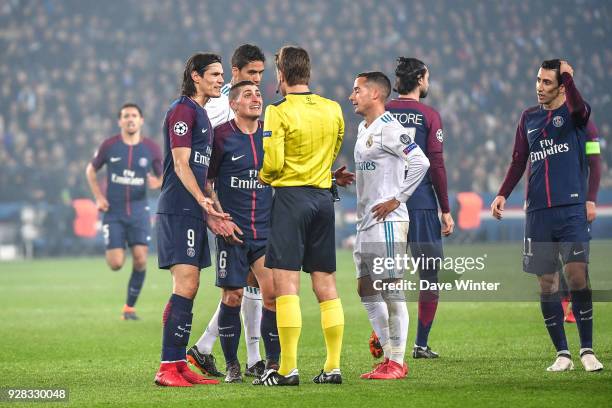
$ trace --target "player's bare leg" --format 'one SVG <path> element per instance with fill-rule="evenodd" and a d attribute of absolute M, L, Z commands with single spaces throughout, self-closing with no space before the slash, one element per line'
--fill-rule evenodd
<path fill-rule="evenodd" d="M 319 302 L 321 313 L 321 323 L 325 340 L 327 352 L 326 360 L 323 368 L 319 374 L 313 378 L 313 382 L 320 384 L 326 383 L 339 384 L 343 383 L 340 368 L 340 359 L 344 329 L 344 315 L 341 302 L 336 289 L 336 278 L 335 273 L 319 272 L 311 272 L 311 277 L 313 290 Z"/>
<path fill-rule="evenodd" d="M 257 280 L 263 303 L 262 314 L 260 325 L 260 332 L 263 339 L 266 356 L 265 369 L 279 369 L 280 347 L 276 313 L 276 304 L 274 288 L 273 270 L 264 266 L 265 257 L 262 256 L 251 265 L 251 269 Z"/>
<path fill-rule="evenodd" d="M 587 276 L 587 264 L 583 262 L 570 262 L 565 265 L 565 272 L 571 295 L 572 304 L 572 308 L 575 317 L 581 343 L 580 354 L 581 361 L 586 371 L 599 371 L 603 369 L 603 365 L 596 357 L 593 351 L 592 339 L 593 325 L 593 306 L 591 289 L 589 288 Z"/>
<path fill-rule="evenodd" d="M 155 379 L 156 384 L 164 386 L 190 386 L 194 384 L 218 384 L 217 380 L 207 379 L 189 370 L 186 361 L 185 353 L 191 329 L 193 300 L 198 290 L 200 273 L 198 268 L 192 265 L 178 264 L 170 268 L 173 280 L 173 292 L 163 314 L 163 334 L 162 361 Z"/>
<path fill-rule="evenodd" d="M 131 275 L 129 280 L 127 294 L 126 302 L 123 308 L 122 317 L 123 320 L 139 320 L 134 307 L 139 296 L 145 280 L 148 249 L 147 245 L 134 245 L 132 248 L 132 254 L 133 266 Z"/>
<path fill-rule="evenodd" d="M 125 261 L 125 252 L 123 248 L 115 248 L 106 250 L 105 255 L 107 264 L 113 271 L 117 271 L 121 269 Z"/>

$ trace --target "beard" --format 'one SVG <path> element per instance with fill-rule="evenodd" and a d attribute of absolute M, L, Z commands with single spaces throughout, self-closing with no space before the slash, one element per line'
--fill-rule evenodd
<path fill-rule="evenodd" d="M 420 90 L 419 98 L 420 97 L 422 99 L 427 97 L 428 93 L 428 89 L 426 89 L 422 90 L 424 89 Z"/>

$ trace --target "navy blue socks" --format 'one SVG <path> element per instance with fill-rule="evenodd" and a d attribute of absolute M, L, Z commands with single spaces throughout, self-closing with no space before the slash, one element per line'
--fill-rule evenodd
<path fill-rule="evenodd" d="M 592 348 L 593 315 L 592 293 L 590 288 L 587 287 L 580 290 L 571 290 L 571 294 L 572 310 L 575 317 L 581 344 L 581 348 Z"/>
<path fill-rule="evenodd" d="M 173 293 L 163 313 L 163 330 L 162 351 L 161 358 L 162 362 L 169 362 L 182 360 L 186 360 L 186 348 L 188 344 L 191 329 L 193 300 L 181 296 Z"/>
<path fill-rule="evenodd" d="M 146 270 L 138 271 L 133 269 L 128 285 L 126 305 L 130 307 L 134 306 L 137 300 L 143 286 L 145 278 Z"/>
<path fill-rule="evenodd" d="M 276 312 L 269 310 L 264 307 L 262 311 L 261 328 L 261 334 L 264 344 L 266 355 L 266 359 L 275 362 L 279 362 L 280 354 L 280 345 L 277 326 L 276 316 Z"/>
<path fill-rule="evenodd" d="M 240 314 L 241 306 L 232 307 L 221 303 L 218 322 L 219 330 L 219 337 L 221 345 L 227 365 L 238 360 L 237 354 L 241 331 L 241 325 Z"/>
<path fill-rule="evenodd" d="M 556 292 L 551 294 L 541 294 L 541 308 L 544 321 L 546 327 L 557 352 L 563 351 L 567 352 L 568 348 L 567 341 L 564 329 L 564 314 L 559 293 Z"/>

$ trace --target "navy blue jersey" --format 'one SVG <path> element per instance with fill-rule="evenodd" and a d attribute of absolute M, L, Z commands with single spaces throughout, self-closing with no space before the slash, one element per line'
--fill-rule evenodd
<path fill-rule="evenodd" d="M 566 104 L 562 106 L 554 110 L 546 110 L 539 106 L 528 109 L 522 115 L 517 131 L 517 143 L 523 143 L 522 154 L 528 156 L 529 167 L 526 203 L 528 211 L 551 207 L 585 203 L 587 192 L 588 164 L 586 154 L 586 141 L 596 140 L 596 133 L 587 130 L 594 125 L 577 126 Z"/>
<path fill-rule="evenodd" d="M 263 146 L 263 127 L 260 121 L 257 131 L 253 134 L 245 134 L 240 131 L 233 119 L 215 128 L 215 138 L 209 174 L 209 179 L 215 179 L 215 188 L 224 211 L 230 214 L 235 222 L 247 238 L 264 239 L 268 236 L 269 223 L 272 200 L 272 190 L 270 186 L 260 184 L 257 176 L 263 162 L 264 153 Z"/>
<path fill-rule="evenodd" d="M 109 203 L 109 209 L 106 215 L 125 215 L 129 216 L 143 212 L 147 210 L 147 200 L 146 196 L 147 184 L 147 173 L 151 172 L 157 176 L 162 175 L 161 151 L 158 145 L 150 139 L 144 137 L 140 143 L 133 145 L 129 145 L 123 142 L 121 135 L 117 135 L 105 140 L 96 152 L 91 163 L 96 171 L 106 164 L 107 169 L 107 191 L 106 196 Z"/>
<path fill-rule="evenodd" d="M 213 130 L 206 112 L 201 106 L 187 96 L 182 96 L 173 102 L 166 114 L 163 126 L 165 151 L 163 181 L 158 206 L 158 213 L 190 216 L 203 219 L 205 216 L 204 211 L 191 194 L 184 186 L 175 172 L 172 152 L 172 148 L 186 147 L 191 149 L 189 165 L 197 181 L 199 187 L 204 193 L 212 149 Z"/>
<path fill-rule="evenodd" d="M 386 108 L 408 131 L 409 136 L 413 138 L 430 161 L 430 167 L 422 181 L 408 201 L 407 206 L 409 210 L 420 209 L 438 209 L 438 201 L 443 212 L 449 212 L 448 195 L 447 191 L 446 176 L 443 159 L 443 128 L 440 116 L 436 110 L 416 100 L 405 98 L 396 98 L 387 103 Z"/>

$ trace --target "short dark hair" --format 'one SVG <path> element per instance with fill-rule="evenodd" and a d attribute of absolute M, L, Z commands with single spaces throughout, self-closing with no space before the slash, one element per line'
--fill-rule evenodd
<path fill-rule="evenodd" d="M 391 92 L 391 84 L 389 79 L 384 73 L 377 71 L 373 71 L 369 72 L 365 72 L 357 74 L 357 78 L 366 78 L 366 82 L 374 84 L 380 87 L 383 91 L 385 100 L 388 98 Z"/>
<path fill-rule="evenodd" d="M 191 76 L 192 71 L 196 71 L 201 77 L 211 63 L 221 63 L 221 58 L 219 55 L 211 53 L 196 53 L 189 58 L 186 63 L 183 76 L 183 80 L 181 90 L 181 95 L 194 96 L 196 93 L 195 85 Z"/>
<path fill-rule="evenodd" d="M 244 80 L 232 85 L 228 98 L 229 100 L 233 100 L 237 99 L 240 94 L 242 86 L 243 87 L 249 85 L 257 85 L 253 82 L 248 80 Z"/>
<path fill-rule="evenodd" d="M 425 76 L 427 69 L 426 65 L 421 61 L 415 58 L 398 57 L 397 62 L 398 64 L 395 71 L 396 79 L 394 90 L 400 94 L 406 94 L 414 90 L 418 85 L 418 81 Z"/>
<path fill-rule="evenodd" d="M 238 68 L 239 70 L 250 63 L 256 61 L 261 61 L 265 63 L 265 58 L 264 54 L 260 48 L 254 45 L 250 44 L 243 44 L 236 49 L 233 54 L 231 59 L 231 63 L 232 67 Z"/>
<path fill-rule="evenodd" d="M 121 118 L 121 114 L 124 109 L 129 108 L 136 108 L 142 118 L 143 116 L 143 114 L 141 108 L 136 103 L 128 102 L 122 105 L 118 112 L 118 118 Z"/>
<path fill-rule="evenodd" d="M 541 67 L 543 69 L 554 70 L 556 73 L 556 78 L 559 86 L 560 85 L 562 84 L 562 80 L 560 72 L 560 67 L 561 63 L 560 59 L 552 59 L 550 60 L 546 60 L 542 62 Z"/>
<path fill-rule="evenodd" d="M 301 85 L 308 85 L 310 78 L 310 68 L 311 68 L 309 56 L 306 50 L 300 47 L 294 46 L 283 46 L 275 56 L 277 69 L 282 72 L 288 86 Z"/>

